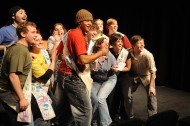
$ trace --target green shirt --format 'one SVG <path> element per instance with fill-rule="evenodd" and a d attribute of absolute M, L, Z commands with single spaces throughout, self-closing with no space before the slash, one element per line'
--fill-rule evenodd
<path fill-rule="evenodd" d="M 7 103 L 13 103 L 14 107 L 16 102 L 17 105 L 19 103 L 18 98 L 16 95 L 9 78 L 9 74 L 12 73 L 12 72 L 17 74 L 20 80 L 21 84 L 22 88 L 23 87 L 29 72 L 31 68 L 32 62 L 30 54 L 28 48 L 22 44 L 18 43 L 16 43 L 8 48 L 4 56 L 3 62 L 2 65 L 0 81 L 0 98 Z"/>

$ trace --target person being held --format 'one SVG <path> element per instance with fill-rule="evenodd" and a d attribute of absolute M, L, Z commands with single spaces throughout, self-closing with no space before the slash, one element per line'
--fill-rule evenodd
<path fill-rule="evenodd" d="M 25 22 L 20 23 L 17 27 L 17 33 L 19 40 L 15 43 L 9 47 L 7 49 L 4 55 L 3 61 L 2 63 L 3 67 L 1 68 L 0 85 L 0 98 L 2 102 L 4 108 L 9 118 L 8 121 L 9 119 L 10 126 L 22 126 L 29 125 L 34 126 L 33 121 L 32 117 L 33 117 L 29 107 L 30 105 L 31 93 L 30 88 L 25 89 L 24 86 L 31 82 L 31 72 L 32 60 L 29 52 L 28 47 L 36 42 L 37 32 L 37 28 L 36 24 L 32 22 L 27 21 Z M 23 116 L 19 116 L 20 114 L 24 114 L 23 115 Z M 24 115 L 27 118 L 23 118 Z M 29 124 L 30 120 L 31 118 L 31 124 L 30 122 Z"/>
<path fill-rule="evenodd" d="M 98 18 L 94 20 L 94 22 L 97 26 L 98 27 L 98 31 L 96 32 L 98 32 L 95 38 L 96 39 L 101 38 L 99 37 L 104 37 L 108 39 L 109 41 L 109 37 L 104 34 L 104 21 L 101 19 Z"/>
<path fill-rule="evenodd" d="M 1 27 L 0 30 L 0 64 L 2 59 L 2 58 L 4 54 L 4 49 L 6 49 L 6 46 L 10 46 L 12 43 L 13 42 L 18 41 L 18 37 L 16 31 L 16 29 L 19 23 L 24 22 L 27 20 L 27 15 L 24 9 L 20 6 L 13 6 L 9 11 L 9 15 L 10 19 L 5 26 Z"/>
<path fill-rule="evenodd" d="M 127 117 L 127 112 L 128 94 L 129 88 L 131 85 L 129 74 L 129 73 L 131 66 L 131 56 L 128 50 L 126 50 L 123 46 L 124 37 L 120 34 L 116 33 L 113 33 L 110 37 L 110 43 L 113 48 L 110 48 L 110 52 L 113 54 L 117 61 L 117 67 L 113 68 L 117 70 L 118 70 L 117 75 L 117 82 L 115 87 L 110 95 L 109 99 L 108 97 L 109 104 L 109 108 L 110 114 L 114 122 L 115 121 L 119 121 L 118 118 L 127 119 L 131 117 Z"/>
<path fill-rule="evenodd" d="M 134 116 L 133 107 L 133 98 L 132 94 L 136 91 L 139 85 L 142 84 L 144 87 L 146 91 L 147 95 L 147 105 L 148 117 L 149 117 L 157 113 L 157 101 L 155 83 L 156 75 L 156 71 L 157 71 L 153 54 L 146 49 L 145 50 L 145 46 L 144 39 L 139 35 L 135 35 L 130 38 L 131 45 L 132 43 L 132 48 L 130 51 L 132 58 L 132 62 L 131 66 L 130 75 L 132 82 L 131 92 L 128 93 L 129 100 L 128 101 L 128 113 L 127 113 L 130 117 Z"/>
<path fill-rule="evenodd" d="M 91 96 L 93 108 L 93 115 L 98 108 L 100 120 L 100 125 L 103 126 L 107 126 L 111 124 L 112 122 L 112 120 L 109 114 L 109 112 L 106 99 L 111 92 L 115 86 L 117 79 L 117 77 L 114 70 L 111 68 L 115 66 L 116 68 L 116 60 L 112 53 L 110 51 L 106 56 L 102 56 L 100 57 L 92 63 L 91 64 L 91 76 L 93 80 L 93 83 L 91 92 Z M 93 48 L 93 52 L 95 53 L 103 48 L 109 48 L 109 43 L 107 39 L 103 37 L 98 39 L 97 39 Z"/>
<path fill-rule="evenodd" d="M 94 61 L 98 58 L 103 55 L 107 55 L 107 54 L 109 50 L 108 48 L 103 48 L 96 53 L 94 53 L 90 55 L 87 54 L 87 42 L 85 37 L 86 35 L 89 31 L 92 24 L 93 18 L 92 14 L 87 10 L 85 9 L 80 9 L 76 14 L 76 21 L 77 27 L 74 29 L 70 29 L 67 34 L 66 44 L 65 42 L 64 47 L 62 51 L 63 55 L 63 59 L 58 70 L 58 72 L 62 72 L 62 80 L 61 85 L 65 86 L 64 87 L 65 92 L 69 99 L 69 101 L 74 119 L 76 125 L 83 126 L 90 126 L 91 122 L 92 114 L 92 108 L 90 96 L 89 91 L 90 93 L 88 86 L 93 84 L 90 80 L 88 84 L 88 82 L 84 82 L 83 77 L 85 77 L 85 74 L 82 78 L 83 73 L 85 69 L 85 66 Z"/>
<path fill-rule="evenodd" d="M 44 45 L 42 37 L 40 33 L 38 31 L 38 34 L 36 38 L 36 42 L 31 46 L 30 47 L 30 52 L 31 52 L 33 57 L 32 64 L 32 89 L 32 107 L 34 122 L 35 125 L 43 125 L 50 126 L 50 120 L 54 118 L 55 116 L 54 110 L 53 107 L 54 102 L 51 92 L 51 88 L 54 81 L 51 80 L 52 78 L 55 67 L 56 58 L 56 51 L 55 47 L 52 51 L 52 54 L 50 59 L 48 52 L 44 49 Z M 48 107 L 43 108 L 44 105 L 48 105 Z M 39 99 L 42 99 L 43 96 L 43 102 Z"/>
<path fill-rule="evenodd" d="M 57 58 L 54 70 L 54 78 L 53 76 L 54 82 L 53 86 L 51 89 L 53 96 L 54 103 L 55 107 L 54 108 L 56 116 L 52 121 L 52 125 L 65 126 L 69 126 L 73 121 L 73 119 L 69 102 L 64 90 L 64 89 L 62 86 L 62 75 L 59 71 L 58 73 L 58 69 L 62 61 L 62 57 L 61 55 L 62 53 L 57 53 Z M 51 34 L 51 35 L 48 39 L 48 51 L 50 56 L 52 55 L 52 51 L 54 51 L 54 49 L 58 50 L 61 52 L 62 52 L 63 48 L 63 44 L 64 36 L 67 32 L 66 28 L 65 27 L 62 23 L 58 22 L 60 23 L 55 23 L 53 27 L 50 32 Z"/>
<path fill-rule="evenodd" d="M 120 32 L 118 32 L 118 24 L 117 20 L 113 18 L 108 18 L 110 19 L 107 19 L 106 25 L 107 33 L 108 31 L 107 35 L 110 39 L 111 34 L 116 33 L 120 33 L 124 38 L 123 43 L 123 47 L 127 49 L 130 49 L 131 48 L 131 44 L 127 36 L 124 34 Z"/>
<path fill-rule="evenodd" d="M 49 55 L 51 55 L 53 50 L 55 49 L 53 48 L 58 48 L 56 47 L 60 44 L 59 43 L 63 41 L 63 36 L 67 31 L 65 27 L 62 23 L 59 22 L 54 24 L 52 29 L 50 30 L 51 36 L 49 37 L 47 42 L 48 46 L 47 51 L 48 49 Z M 57 80 L 56 82 L 57 76 L 57 70 L 60 64 L 61 60 L 61 58 L 57 58 L 56 64 L 55 67 L 54 75 L 55 87 L 57 82 Z"/>
<path fill-rule="evenodd" d="M 65 27 L 62 23 L 55 23 L 53 26 L 53 27 L 50 31 L 51 36 L 49 36 L 48 41 L 48 51 L 51 56 L 52 49 L 55 47 L 53 46 L 58 46 L 61 41 L 63 40 L 63 36 L 67 31 Z"/>

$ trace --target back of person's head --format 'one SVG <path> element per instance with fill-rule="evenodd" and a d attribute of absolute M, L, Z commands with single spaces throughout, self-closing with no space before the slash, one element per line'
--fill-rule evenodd
<path fill-rule="evenodd" d="M 93 16 L 92 15 L 88 10 L 84 9 L 80 9 L 76 14 L 76 22 L 75 20 L 76 24 L 77 24 L 81 22 L 86 20 L 90 20 L 93 21 Z"/>
<path fill-rule="evenodd" d="M 131 44 L 134 45 L 140 40 L 145 39 L 139 35 L 133 35 L 130 39 Z"/>
<path fill-rule="evenodd" d="M 29 26 L 37 28 L 37 26 L 34 22 L 28 21 L 20 23 L 19 23 L 16 29 L 18 37 L 18 38 L 22 38 L 21 33 L 21 32 L 26 33 L 28 32 L 28 30 L 27 26 Z"/>
<path fill-rule="evenodd" d="M 112 47 L 116 41 L 120 39 L 123 41 L 124 41 L 124 37 L 120 34 L 118 33 L 115 33 L 111 34 L 109 42 Z"/>

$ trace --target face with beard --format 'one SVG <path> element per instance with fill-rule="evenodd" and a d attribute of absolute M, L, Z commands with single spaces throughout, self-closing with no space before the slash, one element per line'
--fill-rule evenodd
<path fill-rule="evenodd" d="M 19 10 L 15 13 L 16 14 L 12 16 L 12 19 L 17 23 L 25 22 L 27 19 L 27 15 L 24 9 L 21 9 Z"/>

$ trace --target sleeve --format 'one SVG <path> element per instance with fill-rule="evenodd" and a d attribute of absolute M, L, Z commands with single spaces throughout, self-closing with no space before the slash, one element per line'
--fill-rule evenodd
<path fill-rule="evenodd" d="M 55 42 L 55 38 L 54 40 L 53 36 L 50 36 L 48 39 L 48 51 L 52 50 L 54 46 Z"/>
<path fill-rule="evenodd" d="M 26 57 L 22 54 L 21 56 L 20 53 L 17 54 L 19 55 L 12 55 L 10 59 L 10 72 L 9 70 L 10 74 L 12 72 L 21 72 L 22 73 L 23 72 L 23 68 L 24 64 L 23 65 L 25 58 Z"/>
<path fill-rule="evenodd" d="M 157 71 L 155 61 L 153 56 L 154 55 L 150 53 L 148 57 L 148 58 L 149 69 L 150 73 L 153 73 Z"/>
<path fill-rule="evenodd" d="M 0 30 L 0 44 L 3 42 L 4 38 L 4 33 L 2 27 Z"/>
<path fill-rule="evenodd" d="M 26 49 L 20 48 L 13 48 L 11 53 L 12 53 L 10 56 L 10 68 L 9 72 L 11 73 L 12 72 L 22 73 L 22 74 L 26 75 L 28 74 L 26 70 L 23 68 L 30 67 L 31 63 L 31 58 L 28 52 L 26 51 L 24 50 Z M 13 53 L 16 52 L 18 53 Z"/>
<path fill-rule="evenodd" d="M 129 51 L 127 58 L 128 59 L 132 58 L 131 53 Z"/>
<path fill-rule="evenodd" d="M 76 32 L 71 32 L 70 37 L 71 37 L 72 45 L 69 46 L 72 46 L 76 49 L 72 51 L 76 51 L 75 52 L 77 56 L 84 54 L 87 54 L 87 44 L 85 38 L 82 34 L 82 33 L 79 32 L 81 31 L 74 31 Z"/>
<path fill-rule="evenodd" d="M 124 43 L 124 48 L 128 49 L 133 47 L 131 45 L 131 44 L 127 36 L 125 34 L 124 37 L 124 41 L 123 45 Z"/>
<path fill-rule="evenodd" d="M 54 72 L 50 69 L 48 69 L 43 75 L 38 78 L 36 78 L 40 80 L 44 83 L 46 83 L 51 77 L 53 73 Z"/>

